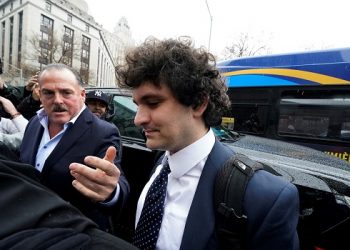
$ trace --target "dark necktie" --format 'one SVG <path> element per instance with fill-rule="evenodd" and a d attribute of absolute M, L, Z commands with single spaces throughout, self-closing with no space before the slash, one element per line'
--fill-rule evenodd
<path fill-rule="evenodd" d="M 161 224 L 164 211 L 164 202 L 166 194 L 167 185 L 168 179 L 168 175 L 171 171 L 167 162 L 163 167 L 159 174 L 155 179 L 149 189 L 147 193 L 142 211 L 136 228 L 135 233 L 133 240 L 133 244 L 139 248 L 144 250 L 149 249 L 155 249 L 156 244 Z"/>

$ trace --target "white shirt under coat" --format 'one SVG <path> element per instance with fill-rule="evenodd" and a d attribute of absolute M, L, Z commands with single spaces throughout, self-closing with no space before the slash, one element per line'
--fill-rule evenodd
<path fill-rule="evenodd" d="M 6 145 L 11 149 L 18 149 L 22 141 L 26 126 L 27 126 L 28 122 L 27 118 L 26 120 L 22 115 L 20 115 L 12 119 L 9 119 L 1 117 L 0 124 L 0 141 L 4 143 Z"/>
<path fill-rule="evenodd" d="M 186 222 L 187 218 L 198 183 L 207 158 L 213 147 L 215 142 L 215 136 L 212 130 L 210 129 L 207 134 L 195 142 L 174 154 L 170 155 L 168 151 L 166 151 L 162 164 L 158 166 L 143 190 L 138 201 L 136 215 L 135 228 L 140 217 L 146 195 L 150 186 L 160 171 L 167 158 L 171 172 L 168 177 L 167 193 L 165 200 L 165 206 L 163 218 L 156 247 L 156 249 L 164 249 L 168 250 L 180 248 Z"/>

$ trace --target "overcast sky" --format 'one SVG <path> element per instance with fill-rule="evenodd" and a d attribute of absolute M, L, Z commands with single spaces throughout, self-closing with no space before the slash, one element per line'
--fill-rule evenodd
<path fill-rule="evenodd" d="M 210 51 L 219 57 L 226 47 L 238 40 L 241 32 L 249 35 L 254 46 L 264 45 L 268 47 L 271 53 L 284 53 L 309 49 L 318 49 L 342 47 L 350 47 L 349 17 L 350 0 L 295 0 L 291 1 L 277 0 L 207 0 L 212 18 L 212 29 L 210 43 Z M 112 31 L 119 19 L 124 16 L 128 21 L 133 37 L 138 44 L 151 35 L 161 39 L 166 38 L 174 38 L 184 35 L 192 37 L 196 46 L 209 46 L 210 28 L 210 18 L 207 5 L 205 0 L 86 0 L 89 6 L 89 13 L 107 30 Z"/>

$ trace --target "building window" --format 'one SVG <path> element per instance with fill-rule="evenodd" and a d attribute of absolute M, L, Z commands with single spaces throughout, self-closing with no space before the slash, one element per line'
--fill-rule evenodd
<path fill-rule="evenodd" d="M 20 5 L 22 5 L 22 0 L 20 0 Z"/>
<path fill-rule="evenodd" d="M 89 68 L 90 50 L 90 38 L 87 37 L 83 35 L 82 38 L 82 44 L 81 59 L 81 63 L 80 74 L 82 78 L 82 80 L 86 83 L 88 83 L 89 79 Z"/>
<path fill-rule="evenodd" d="M 89 32 L 89 26 L 90 25 L 86 24 L 85 31 L 88 32 Z"/>
<path fill-rule="evenodd" d="M 70 23 L 72 23 L 72 15 L 70 14 L 68 14 L 67 18 L 67 22 Z"/>
<path fill-rule="evenodd" d="M 9 51 L 9 64 L 12 65 L 13 48 L 13 30 L 14 20 L 13 15 L 10 19 L 10 36 Z"/>
<path fill-rule="evenodd" d="M 2 10 L 3 17 L 5 14 L 5 6 Z"/>
<path fill-rule="evenodd" d="M 23 12 L 19 12 L 18 15 L 18 26 L 19 24 L 18 33 L 18 54 L 17 63 L 17 67 L 21 68 L 21 62 L 22 46 L 22 40 L 23 24 Z"/>
<path fill-rule="evenodd" d="M 52 33 L 53 24 L 53 20 L 50 18 L 46 16 L 42 15 L 41 16 L 41 26 L 43 26 L 48 29 L 52 29 L 51 30 Z"/>
<path fill-rule="evenodd" d="M 14 10 L 13 9 L 13 2 L 11 2 L 10 5 L 10 11 Z"/>
<path fill-rule="evenodd" d="M 6 25 L 5 21 L 3 21 L 1 26 L 2 28 L 2 32 L 1 30 L 2 36 L 2 42 L 1 53 L 2 51 L 1 55 L 2 59 L 4 57 L 5 41 L 5 25 L 6 27 L 5 23 Z"/>
<path fill-rule="evenodd" d="M 63 63 L 67 65 L 72 66 L 73 53 L 73 49 L 74 43 L 73 44 L 74 38 L 74 30 L 71 29 L 65 26 L 65 31 L 63 37 L 62 59 L 62 63 Z"/>
<path fill-rule="evenodd" d="M 50 2 L 46 1 L 45 5 L 45 9 L 49 12 L 51 12 L 51 7 L 52 7 Z"/>
<path fill-rule="evenodd" d="M 50 18 L 47 17 L 43 15 L 41 15 L 41 24 L 40 28 L 41 34 L 41 39 L 39 43 L 39 44 L 41 51 L 40 55 L 38 60 L 40 64 L 47 64 L 52 62 L 52 57 L 53 57 L 52 53 L 53 37 L 53 29 L 54 21 Z"/>

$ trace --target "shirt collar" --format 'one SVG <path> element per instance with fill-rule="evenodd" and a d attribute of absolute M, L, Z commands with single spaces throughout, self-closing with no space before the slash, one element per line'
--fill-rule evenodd
<path fill-rule="evenodd" d="M 203 137 L 191 144 L 179 151 L 171 155 L 170 155 L 169 151 L 166 151 L 165 156 L 162 162 L 168 160 L 172 175 L 176 178 L 180 177 L 187 173 L 188 171 L 194 167 L 201 161 L 208 156 L 212 149 L 214 145 L 215 141 L 215 137 L 213 132 L 210 128 L 209 130 Z"/>

